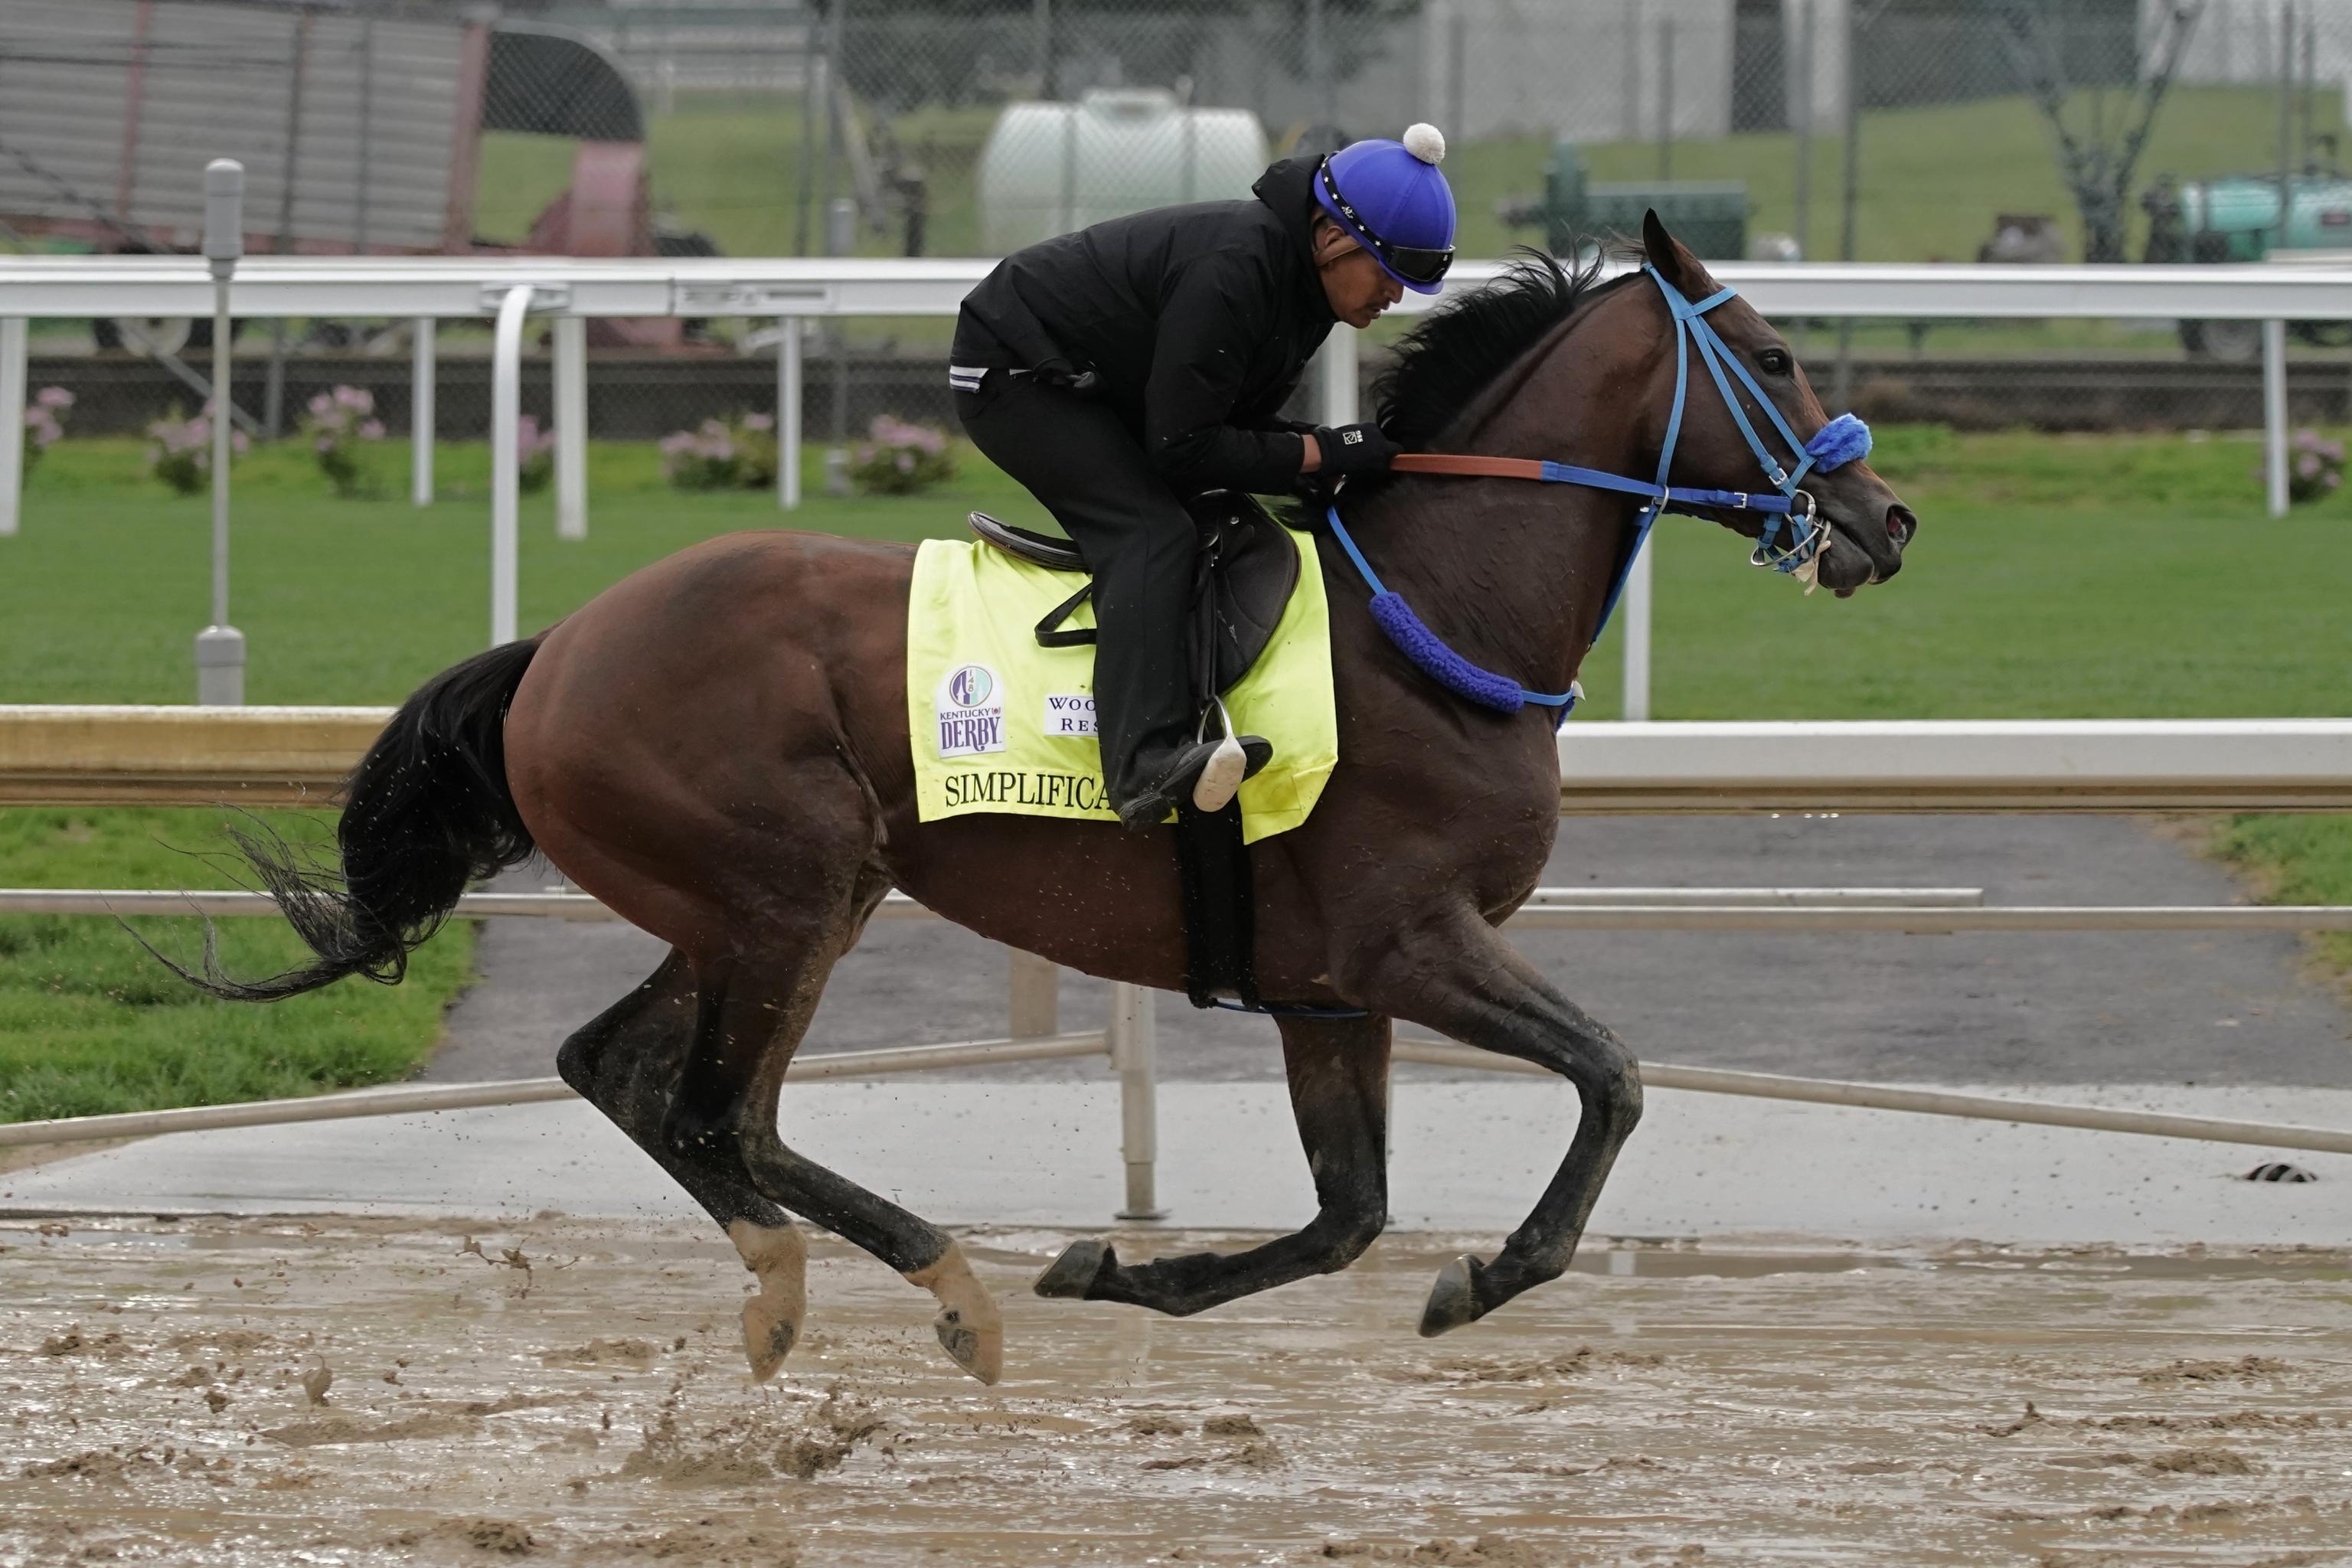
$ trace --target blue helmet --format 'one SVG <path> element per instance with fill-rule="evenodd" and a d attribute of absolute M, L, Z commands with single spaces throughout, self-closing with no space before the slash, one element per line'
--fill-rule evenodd
<path fill-rule="evenodd" d="M 1427 295 L 1436 293 L 1452 261 L 1456 210 L 1450 188 L 1437 166 L 1444 153 L 1444 138 L 1435 127 L 1422 122 L 1408 128 L 1402 142 L 1377 139 L 1360 141 L 1323 158 L 1315 174 L 1314 194 L 1322 210 L 1368 250 L 1388 274 L 1404 287 Z"/>

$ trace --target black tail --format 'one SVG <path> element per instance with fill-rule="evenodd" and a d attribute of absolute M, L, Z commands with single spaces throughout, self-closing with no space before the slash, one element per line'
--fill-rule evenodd
<path fill-rule="evenodd" d="M 230 832 L 234 842 L 317 959 L 269 979 L 240 983 L 221 972 L 208 926 L 201 973 L 172 965 L 184 979 L 226 1000 L 271 1001 L 306 993 L 353 973 L 387 985 L 403 979 L 409 953 L 440 928 L 470 882 L 525 858 L 535 847 L 505 783 L 503 724 L 511 700 L 536 650 L 536 642 L 524 639 L 494 648 L 433 677 L 403 705 L 346 782 L 339 826 L 340 868 L 323 865 L 269 829 Z"/>

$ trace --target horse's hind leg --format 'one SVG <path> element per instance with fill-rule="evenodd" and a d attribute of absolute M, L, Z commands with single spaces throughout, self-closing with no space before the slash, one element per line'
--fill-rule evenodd
<path fill-rule="evenodd" d="M 1499 934 L 1470 910 L 1440 924 L 1400 932 L 1387 942 L 1355 946 L 1342 990 L 1470 1045 L 1541 1065 L 1570 1079 L 1580 1098 L 1580 1116 L 1565 1158 L 1534 1209 L 1489 1264 L 1465 1255 L 1443 1269 L 1424 1310 L 1419 1331 L 1432 1337 L 1476 1320 L 1519 1293 L 1566 1272 L 1621 1145 L 1639 1121 L 1643 1099 L 1638 1066 L 1622 1042 L 1533 970 Z"/>
<path fill-rule="evenodd" d="M 675 952 L 630 994 L 568 1037 L 558 1056 L 558 1072 L 660 1165 L 719 1223 L 759 1282 L 760 1291 L 746 1301 L 742 1316 L 746 1352 L 755 1380 L 772 1376 L 792 1348 L 805 1313 L 805 1242 L 787 1214 L 755 1190 L 732 1150 L 672 1148 L 664 1135 L 664 1121 L 695 1037 L 698 1005 L 692 966 L 683 954 Z"/>
<path fill-rule="evenodd" d="M 855 941 L 866 915 L 887 889 L 887 879 L 862 872 L 850 911 L 784 931 L 771 922 L 753 947 L 696 964 L 699 995 L 692 1046 L 664 1123 L 663 1142 L 680 1159 L 705 1154 L 739 1159 L 750 1184 L 768 1201 L 846 1238 L 935 1295 L 943 1309 L 933 1325 L 942 1345 L 959 1364 L 984 1383 L 996 1383 L 1002 1373 L 1002 1327 L 998 1310 L 950 1235 L 787 1147 L 777 1131 L 776 1112 L 782 1079 L 816 1006 L 831 967 Z"/>
<path fill-rule="evenodd" d="M 1073 1243 L 1035 1283 L 1039 1295 L 1125 1301 L 1181 1317 L 1311 1275 L 1344 1269 L 1377 1237 L 1385 1224 L 1387 1091 L 1390 1060 L 1390 1019 L 1374 1016 L 1349 1020 L 1280 1018 L 1289 1095 L 1319 1200 L 1317 1216 L 1300 1231 L 1236 1255 L 1194 1254 L 1129 1265 L 1119 1263 L 1110 1246 L 1094 1239 Z"/>

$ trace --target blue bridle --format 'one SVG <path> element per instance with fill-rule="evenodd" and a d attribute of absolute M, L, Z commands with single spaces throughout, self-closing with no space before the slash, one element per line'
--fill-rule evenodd
<path fill-rule="evenodd" d="M 1706 313 L 1737 295 L 1728 286 L 1693 303 L 1652 266 L 1644 266 L 1671 310 L 1675 331 L 1675 380 L 1673 405 L 1654 481 L 1646 481 L 1549 460 L 1524 466 L 1527 478 L 1645 497 L 1631 543 L 1615 569 L 1592 640 L 1596 644 L 1618 605 L 1633 566 L 1658 518 L 1665 510 L 1728 510 L 1761 512 L 1764 521 L 1750 563 L 1791 574 L 1814 561 L 1830 534 L 1814 498 L 1800 487 L 1810 471 L 1831 471 L 1869 453 L 1868 426 L 1850 413 L 1831 421 L 1808 442 L 1800 440 L 1772 401 L 1705 318 Z M 1538 693 L 1464 659 L 1424 625 L 1401 596 L 1386 589 L 1346 529 L 1335 501 L 1326 508 L 1330 529 L 1372 593 L 1370 608 L 1375 622 L 1408 658 L 1442 685 L 1469 701 L 1507 713 L 1529 704 L 1556 708 L 1562 723 L 1582 694 L 1575 684 L 1562 693 Z M 1687 393 L 1689 356 L 1693 345 L 1777 495 L 1669 486 L 1667 479 L 1680 435 Z M 1791 456 L 1792 468 L 1776 458 L 1734 393 L 1731 375 L 1763 409 Z"/>

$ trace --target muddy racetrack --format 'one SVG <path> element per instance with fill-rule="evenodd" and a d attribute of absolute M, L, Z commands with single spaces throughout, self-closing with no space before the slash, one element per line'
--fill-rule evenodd
<path fill-rule="evenodd" d="M 750 1279 L 710 1232 L 549 1221 L 478 1236 L 407 1222 L 140 1220 L 0 1225 L 0 1563 L 336 1563 L 542 1562 L 785 1564 L 1260 1563 L 2352 1563 L 2352 1296 L 2344 1257 L 2301 1252 L 2253 1256 L 1738 1254 L 1593 1243 L 1576 1275 L 1444 1342 L 1419 1341 L 1411 1327 L 1445 1247 L 1425 1237 L 1386 1240 L 1357 1268 L 1182 1322 L 1024 1293 L 1061 1236 L 982 1232 L 965 1245 L 1007 1305 L 1007 1379 L 992 1391 L 957 1374 L 931 1341 L 929 1299 L 835 1241 L 814 1248 L 809 1334 L 773 1385 L 745 1378 L 733 1310 Z M 1121 1250 L 1186 1249 L 1216 1238 L 1160 1234 Z"/>

